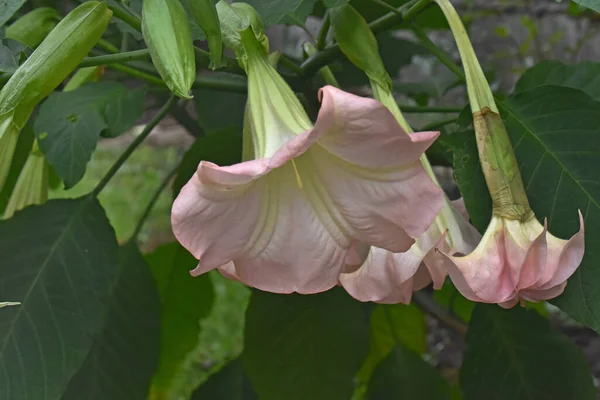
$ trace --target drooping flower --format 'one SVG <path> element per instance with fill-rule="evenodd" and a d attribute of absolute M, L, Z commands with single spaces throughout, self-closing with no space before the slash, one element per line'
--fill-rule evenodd
<path fill-rule="evenodd" d="M 442 207 L 433 224 L 417 240 L 406 252 L 392 252 L 387 249 L 356 243 L 354 256 L 346 261 L 348 265 L 340 277 L 340 282 L 352 296 L 362 301 L 373 301 L 383 303 L 410 303 L 413 291 L 421 289 L 433 281 L 434 288 L 440 289 L 447 274 L 440 264 L 434 249 L 440 249 L 450 254 L 467 254 L 474 249 L 481 236 L 462 214 L 456 211 L 450 201 L 444 196 Z M 388 108 L 404 131 L 411 133 L 412 129 L 404 118 L 391 92 L 391 79 L 387 73 L 380 56 L 376 39 L 362 16 L 349 3 L 329 10 L 335 37 L 342 50 L 353 63 L 368 75 L 375 98 Z M 422 154 L 421 161 L 430 178 L 439 186 L 438 182 L 426 156 Z"/>
<path fill-rule="evenodd" d="M 438 132 L 423 132 L 408 136 L 385 107 L 373 100 L 356 96 L 328 86 L 320 90 L 321 108 L 314 127 L 294 93 L 267 60 L 264 34 L 253 18 L 252 24 L 238 30 L 238 57 L 248 76 L 248 100 L 245 119 L 245 155 L 251 159 L 229 167 L 221 167 L 209 162 L 201 162 L 196 173 L 185 186 L 174 203 L 172 213 L 173 230 L 178 240 L 200 261 L 192 274 L 197 275 L 222 266 L 223 273 L 259 289 L 280 293 L 313 293 L 327 290 L 335 285 L 353 242 L 358 241 L 397 252 L 407 250 L 430 225 L 441 206 L 442 192 L 427 176 L 418 159 L 437 136 Z M 249 10 L 231 6 L 237 13 Z"/>
<path fill-rule="evenodd" d="M 581 263 L 584 253 L 584 235 L 583 218 L 580 212 L 580 231 L 568 240 L 563 240 L 553 236 L 539 223 L 530 207 L 512 146 L 492 94 L 458 14 L 448 0 L 436 0 L 447 18 L 458 46 L 465 70 L 468 93 L 473 115 L 479 155 L 482 168 L 493 202 L 493 216 L 481 242 L 472 253 L 459 258 L 441 251 L 440 255 L 452 280 L 461 293 L 470 300 L 489 303 L 497 303 L 504 307 L 511 307 L 523 300 L 537 301 L 550 299 L 562 293 L 568 279 Z"/>

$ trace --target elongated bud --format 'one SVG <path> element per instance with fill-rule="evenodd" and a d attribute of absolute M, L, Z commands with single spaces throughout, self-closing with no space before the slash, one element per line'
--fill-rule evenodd
<path fill-rule="evenodd" d="M 64 87 L 63 91 L 66 92 L 71 91 L 76 89 L 82 85 L 89 82 L 98 82 L 104 73 L 104 66 L 92 66 L 94 67 L 89 67 L 78 69 Z"/>
<path fill-rule="evenodd" d="M 221 30 L 215 3 L 213 0 L 190 0 L 190 7 L 195 20 L 202 29 L 206 35 L 210 52 L 211 64 L 208 66 L 214 70 L 222 66 L 223 46 L 221 35 Z"/>
<path fill-rule="evenodd" d="M 458 47 L 465 72 L 468 94 L 474 120 L 474 124 L 480 161 L 487 185 L 493 201 L 493 214 L 509 219 L 526 221 L 534 217 L 528 201 L 518 165 L 506 128 L 501 118 L 491 90 L 463 25 L 458 14 L 449 0 L 435 0 L 442 10 L 449 24 Z"/>
<path fill-rule="evenodd" d="M 29 118 L 34 108 L 42 99 L 48 95 L 68 76 L 90 51 L 104 32 L 112 16 L 106 2 L 89 1 L 79 6 L 69 13 L 50 33 L 26 61 L 20 66 L 0 92 L 0 159 L 0 189 L 2 188 L 11 163 L 17 136 Z"/>
<path fill-rule="evenodd" d="M 34 141 L 31 152 L 23 168 L 20 173 L 14 189 L 5 210 L 4 219 L 9 218 L 16 212 L 28 206 L 42 204 L 47 201 L 48 195 L 48 177 L 49 167 L 44 155 L 40 150 L 36 141 Z"/>
<path fill-rule="evenodd" d="M 24 15 L 6 28 L 5 37 L 17 40 L 33 49 L 37 47 L 57 24 L 60 19 L 59 15 L 55 9 L 50 7 L 41 7 L 35 9 Z"/>
<path fill-rule="evenodd" d="M 191 88 L 195 80 L 196 69 L 193 42 L 186 11 L 178 0 L 144 0 L 142 12 L 142 31 L 144 39 L 147 45 L 154 65 L 169 89 L 177 96 L 188 99 L 192 98 L 191 93 Z"/>
<path fill-rule="evenodd" d="M 391 80 L 386 70 L 379 53 L 377 41 L 364 18 L 349 4 L 345 4 L 341 6 L 330 8 L 329 12 L 331 24 L 336 39 L 341 49 L 351 62 L 366 73 L 369 78 L 388 92 L 391 88 Z"/>

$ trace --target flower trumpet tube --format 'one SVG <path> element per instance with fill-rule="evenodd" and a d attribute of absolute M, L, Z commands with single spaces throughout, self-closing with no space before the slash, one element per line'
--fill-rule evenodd
<path fill-rule="evenodd" d="M 441 252 L 444 263 L 454 284 L 464 296 L 471 300 L 488 303 L 497 303 L 508 309 L 523 300 L 534 301 L 548 300 L 562 293 L 569 278 L 581 263 L 584 253 L 584 223 L 580 212 L 580 231 L 568 240 L 556 238 L 548 232 L 546 226 L 539 223 L 529 204 L 514 152 L 507 132 L 499 113 L 492 94 L 458 14 L 448 0 L 436 0 L 448 21 L 458 46 L 465 70 L 469 98 L 473 114 L 479 156 L 485 179 L 493 201 L 493 215 L 481 242 L 473 252 L 465 256 L 457 257 Z"/>
<path fill-rule="evenodd" d="M 252 15 L 253 25 L 238 30 L 240 47 L 235 49 L 248 76 L 248 101 L 245 118 L 245 162 L 223 168 L 204 160 L 175 201 L 172 212 L 173 231 L 178 239 L 200 262 L 192 274 L 198 275 L 220 266 L 225 275 L 262 290 L 280 293 L 317 293 L 335 286 L 353 243 L 357 241 L 398 252 L 407 250 L 429 226 L 440 209 L 443 193 L 428 177 L 418 159 L 437 137 L 438 132 L 420 132 L 408 137 L 387 109 L 374 100 L 359 97 L 329 86 L 320 90 L 321 107 L 316 123 L 312 125 L 297 97 L 268 61 L 264 34 L 252 11 Z M 239 12 L 249 11 L 231 7 Z"/>
<path fill-rule="evenodd" d="M 436 289 L 441 288 L 447 273 L 441 266 L 435 252 L 436 247 L 450 254 L 467 254 L 473 250 L 481 237 L 464 216 L 456 211 L 448 199 L 444 196 L 442 207 L 431 226 L 417 238 L 415 243 L 405 252 L 394 252 L 374 246 L 356 245 L 354 257 L 349 259 L 347 268 L 340 276 L 340 282 L 352 296 L 362 301 L 373 301 L 383 303 L 409 303 L 413 292 L 429 284 L 432 280 Z M 375 99 L 388 108 L 395 118 L 399 126 L 407 133 L 412 133 L 412 129 L 404 118 L 391 92 L 391 79 L 387 73 L 380 56 L 376 39 L 363 18 L 351 5 L 347 4 L 330 9 L 330 16 L 335 36 L 342 50 L 352 62 L 369 76 Z M 427 157 L 423 154 L 420 160 L 429 177 L 439 186 Z"/>

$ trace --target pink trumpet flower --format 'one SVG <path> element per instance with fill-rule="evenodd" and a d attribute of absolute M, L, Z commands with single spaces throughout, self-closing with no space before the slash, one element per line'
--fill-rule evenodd
<path fill-rule="evenodd" d="M 460 18 L 449 0 L 435 0 L 445 14 L 457 43 L 463 62 L 474 124 L 480 162 L 493 203 L 492 218 L 480 243 L 472 253 L 459 257 L 440 251 L 440 257 L 452 280 L 460 292 L 470 300 L 488 303 L 498 303 L 501 307 L 509 308 L 524 300 L 539 301 L 551 299 L 562 293 L 569 278 L 581 263 L 585 250 L 583 217 L 579 212 L 580 230 L 568 240 L 559 239 L 548 232 L 546 226 L 539 223 L 529 203 L 513 148 L 491 91 Z"/>
<path fill-rule="evenodd" d="M 314 293 L 328 290 L 336 284 L 352 243 L 358 241 L 397 252 L 407 250 L 430 225 L 441 207 L 443 192 L 430 180 L 418 159 L 437 137 L 438 132 L 422 132 L 407 136 L 386 108 L 374 100 L 359 97 L 329 86 L 320 89 L 321 108 L 314 127 L 294 93 L 268 61 L 263 40 L 257 40 L 255 31 L 249 28 L 240 32 L 244 53 L 243 65 L 248 75 L 248 99 L 245 128 L 245 154 L 255 158 L 232 166 L 222 167 L 202 160 L 196 173 L 184 187 L 174 203 L 172 211 L 173 230 L 177 238 L 200 262 L 191 274 L 196 276 L 219 267 L 225 275 L 262 290 L 279 293 Z"/>
<path fill-rule="evenodd" d="M 567 283 L 567 278 L 573 274 L 579 265 L 584 255 L 584 237 L 583 216 L 579 213 L 581 230 L 568 240 L 559 239 L 548 233 L 546 226 L 542 226 L 534 217 L 526 222 L 504 218 L 494 215 L 479 246 L 468 256 L 461 257 L 445 256 L 448 260 L 444 265 L 458 290 L 469 300 L 488 303 L 496 303 L 505 308 L 511 308 L 520 301 L 541 301 L 553 298 L 562 293 Z"/>

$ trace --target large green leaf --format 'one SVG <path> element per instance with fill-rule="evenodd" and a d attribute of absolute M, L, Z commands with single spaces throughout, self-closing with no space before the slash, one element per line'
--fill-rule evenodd
<path fill-rule="evenodd" d="M 368 317 L 362 305 L 354 300 L 341 289 L 337 288 L 315 295 L 280 295 L 257 291 L 253 292 L 246 314 L 245 343 L 242 358 L 249 376 L 260 399 L 272 400 L 321 400 L 349 399 L 353 390 L 353 378 L 363 362 L 368 350 L 369 332 Z"/>
<path fill-rule="evenodd" d="M 0 72 L 13 74 L 19 66 L 31 55 L 32 51 L 28 46 L 14 39 L 6 38 L 0 40 Z"/>
<path fill-rule="evenodd" d="M 595 391 L 592 379 L 587 363 L 580 350 L 566 337 L 552 329 L 549 322 L 534 311 L 516 307 L 509 310 L 505 310 L 495 305 L 478 304 L 474 309 L 466 338 L 466 350 L 460 374 L 460 379 L 464 400 L 563 400 L 567 399 L 588 400 L 595 400 Z"/>
<path fill-rule="evenodd" d="M 253 389 L 242 362 L 239 357 L 230 362 L 217 372 L 209 377 L 210 378 L 194 391 L 190 400 L 257 400 L 258 398 Z"/>
<path fill-rule="evenodd" d="M 254 7 L 261 17 L 266 26 L 283 23 L 304 26 L 306 19 L 313 9 L 317 0 L 247 0 L 246 2 Z"/>
<path fill-rule="evenodd" d="M 188 272 L 197 266 L 197 260 L 178 243 L 171 243 L 160 247 L 145 257 L 157 282 L 162 304 L 162 315 L 160 357 L 159 365 L 152 382 L 152 391 L 156 398 L 163 398 L 170 387 L 173 379 L 180 371 L 188 355 L 197 345 L 200 332 L 200 320 L 204 318 L 209 314 L 212 307 L 214 295 L 212 282 L 207 274 L 194 278 Z"/>
<path fill-rule="evenodd" d="M 79 400 L 84 396 L 86 400 L 126 400 L 146 398 L 151 378 L 157 365 L 160 342 L 160 304 L 156 285 L 150 270 L 135 243 L 130 242 L 119 249 L 118 277 L 110 292 L 110 306 L 101 335 L 96 340 L 82 367 L 70 381 L 62 400 Z"/>
<path fill-rule="evenodd" d="M 204 89 L 197 89 L 193 91 L 196 111 L 198 118 L 198 122 L 206 132 L 210 133 L 227 129 L 235 129 L 242 132 L 243 120 L 247 96 L 246 94 L 236 93 L 202 88 Z"/>
<path fill-rule="evenodd" d="M 548 218 L 550 233 L 566 239 L 578 230 L 577 208 L 584 214 L 586 228 L 586 253 L 583 261 L 577 272 L 570 278 L 564 295 L 555 300 L 556 304 L 576 319 L 600 332 L 600 270 L 596 267 L 600 262 L 600 171 L 597 167 L 600 163 L 600 106 L 582 91 L 563 87 L 544 86 L 510 96 L 501 106 L 503 117 L 514 147 L 530 202 L 538 218 Z"/>
<path fill-rule="evenodd" d="M 209 161 L 221 166 L 231 165 L 240 162 L 242 151 L 242 137 L 239 129 L 235 128 L 214 133 L 197 139 L 191 147 L 186 152 L 178 168 L 178 172 L 173 184 L 173 192 L 176 197 L 183 186 L 184 186 L 197 170 L 200 161 Z"/>
<path fill-rule="evenodd" d="M 88 162 L 96 146 L 97 140 L 102 132 L 111 137 L 117 136 L 134 125 L 143 112 L 145 93 L 145 89 L 131 90 L 116 82 L 100 82 L 87 84 L 73 91 L 52 93 L 41 106 L 34 124 L 34 128 L 41 147 L 49 162 L 63 181 L 67 189 L 73 186 L 83 177 Z"/>
<path fill-rule="evenodd" d="M 573 0 L 574 2 L 579 4 L 585 7 L 589 8 L 598 12 L 600 12 L 600 0 Z"/>
<path fill-rule="evenodd" d="M 514 94 L 499 104 L 504 121 L 513 145 L 532 208 L 540 221 L 547 217 L 550 232 L 557 237 L 568 238 L 580 228 L 576 210 L 580 209 L 585 218 L 586 254 L 580 267 L 570 279 L 564 294 L 552 302 L 576 319 L 600 332 L 600 270 L 596 267 L 600 261 L 600 171 L 597 167 L 600 163 L 600 104 L 581 91 L 571 88 L 546 85 Z M 488 195 L 480 167 L 473 160 L 478 159 L 476 147 L 471 144 L 464 153 L 455 154 L 455 166 L 457 170 L 457 181 L 471 217 L 474 221 L 485 221 L 491 209 L 480 201 Z M 465 175 L 471 173 L 472 179 L 460 179 L 461 167 L 456 161 L 469 157 L 469 166 L 461 169 Z M 475 223 L 480 230 L 483 225 Z"/>
<path fill-rule="evenodd" d="M 372 400 L 406 399 L 431 400 L 450 400 L 450 389 L 447 383 L 438 371 L 422 359 L 420 355 L 398 343 L 385 359 L 377 366 L 369 383 L 367 394 L 367 399 Z"/>
<path fill-rule="evenodd" d="M 371 336 L 369 353 L 358 375 L 359 380 L 364 383 L 368 382 L 374 369 L 384 359 L 388 356 L 396 344 L 396 338 L 402 342 L 406 347 L 420 354 L 424 353 L 426 349 L 426 334 L 425 317 L 421 310 L 413 304 L 410 305 L 396 304 L 394 305 L 377 305 L 371 314 L 370 323 Z"/>
<path fill-rule="evenodd" d="M 521 77 L 516 85 L 515 91 L 518 92 L 535 88 L 539 86 L 547 85 L 564 86 L 582 90 L 592 97 L 595 101 L 600 101 L 600 63 L 588 62 L 588 61 L 573 65 L 566 65 L 558 61 L 544 61 L 527 70 Z"/>
<path fill-rule="evenodd" d="M 0 27 L 4 26 L 9 19 L 17 12 L 26 1 L 27 0 L 0 0 Z"/>
<path fill-rule="evenodd" d="M 97 336 L 102 330 L 105 316 L 109 306 L 109 292 L 116 276 L 118 248 L 114 233 L 101 206 L 96 199 L 82 198 L 74 200 L 53 200 L 41 206 L 28 207 L 10 219 L 0 222 L 0 300 L 22 302 L 20 306 L 1 308 L 0 313 L 0 362 L 3 372 L 0 376 L 0 398 L 13 400 L 28 399 L 60 399 L 69 381 L 83 363 Z"/>

